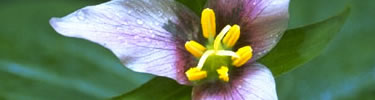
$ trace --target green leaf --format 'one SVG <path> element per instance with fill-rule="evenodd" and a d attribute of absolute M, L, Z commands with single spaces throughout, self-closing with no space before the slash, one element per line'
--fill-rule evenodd
<path fill-rule="evenodd" d="M 286 32 L 278 44 L 264 57 L 260 59 L 260 62 L 270 68 L 274 76 L 279 76 L 284 73 L 288 72 L 296 68 L 318 56 L 328 45 L 330 41 L 341 29 L 350 13 L 350 8 L 348 7 L 342 12 L 337 15 L 323 21 L 313 24 L 309 25 L 299 28 L 288 30 Z"/>
<path fill-rule="evenodd" d="M 375 87 L 375 44 L 375 33 L 375 20 L 374 20 L 375 13 L 371 13 L 375 8 L 375 1 L 373 0 L 295 0 L 291 2 L 291 16 L 294 16 L 291 21 L 295 26 L 319 20 L 330 15 L 330 13 L 339 11 L 347 5 L 350 4 L 352 8 L 351 13 L 346 23 L 340 32 L 331 42 L 329 46 L 322 53 L 322 54 L 298 68 L 277 78 L 276 81 L 279 100 L 375 100 Z"/>
<path fill-rule="evenodd" d="M 98 45 L 85 40 L 65 37 L 58 34 L 52 29 L 48 22 L 51 17 L 64 16 L 78 9 L 88 5 L 98 4 L 98 1 L 93 1 L 85 2 L 77 0 L 46 0 L 20 1 L 13 0 L 5 2 L 1 1 L 0 6 L 1 21 L 0 28 L 0 99 L 3 100 L 100 100 L 112 97 L 131 90 L 145 82 L 149 77 L 125 69 L 119 60 L 108 50 Z"/>
<path fill-rule="evenodd" d="M 198 15 L 200 16 L 204 6 L 207 0 L 175 0 L 183 4 L 189 8 Z"/>
<path fill-rule="evenodd" d="M 191 92 L 192 87 L 190 86 L 183 86 L 179 84 L 174 80 L 162 77 L 156 77 L 141 87 L 133 91 L 126 94 L 122 95 L 118 97 L 113 98 L 113 100 L 147 100 L 152 98 L 152 100 L 191 100 Z"/>

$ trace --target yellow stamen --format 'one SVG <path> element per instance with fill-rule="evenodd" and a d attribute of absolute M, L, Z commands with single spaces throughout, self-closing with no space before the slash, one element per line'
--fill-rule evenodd
<path fill-rule="evenodd" d="M 235 52 L 231 50 L 234 46 L 238 40 L 240 36 L 240 26 L 235 24 L 233 26 L 227 25 L 219 32 L 221 33 L 216 34 L 216 20 L 214 10 L 207 8 L 202 11 L 201 21 L 203 36 L 204 38 L 208 39 L 207 48 L 195 41 L 189 41 L 185 43 L 185 49 L 189 52 L 194 56 L 199 59 L 197 66 L 193 67 L 189 69 L 185 72 L 186 77 L 191 81 L 198 81 L 204 79 L 208 77 L 211 81 L 211 77 L 206 76 L 210 73 L 218 76 L 214 78 L 220 80 L 223 82 L 229 82 L 229 71 L 232 67 L 232 65 L 236 67 L 241 67 L 251 59 L 253 54 L 251 53 L 253 52 L 251 46 L 245 46 L 239 49 Z M 232 57 L 231 61 L 226 59 L 226 57 Z M 211 58 L 214 60 L 206 60 Z M 217 74 L 214 74 L 216 70 Z"/>
<path fill-rule="evenodd" d="M 235 53 L 241 57 L 237 58 L 232 57 L 233 63 L 231 64 L 237 67 L 240 67 L 248 61 L 252 56 L 252 48 L 249 46 L 245 46 L 243 47 L 239 49 L 237 49 L 239 50 Z"/>
<path fill-rule="evenodd" d="M 224 37 L 223 41 L 222 41 L 225 46 L 230 48 L 234 46 L 234 45 L 237 41 L 240 36 L 240 27 L 237 25 L 233 25 L 230 29 L 226 36 Z"/>
<path fill-rule="evenodd" d="M 218 50 L 221 45 L 221 41 L 225 35 L 229 30 L 231 27 L 230 25 L 226 25 L 215 39 L 214 42 L 213 46 L 214 44 L 214 50 Z"/>
<path fill-rule="evenodd" d="M 185 73 L 188 79 L 188 80 L 193 81 L 200 80 L 207 77 L 207 72 L 206 71 L 202 71 L 201 69 L 193 67 L 194 68 L 191 68 L 186 72 Z"/>
<path fill-rule="evenodd" d="M 216 27 L 215 14 L 213 10 L 208 8 L 207 8 L 203 10 L 201 18 L 201 23 L 203 32 L 203 36 L 206 38 L 211 38 L 211 37 L 213 38 L 216 34 Z"/>
<path fill-rule="evenodd" d="M 219 79 L 223 80 L 224 82 L 228 82 L 229 81 L 229 77 L 228 72 L 229 70 L 227 66 L 221 66 L 220 68 L 216 70 L 219 75 Z"/>
<path fill-rule="evenodd" d="M 189 41 L 185 43 L 185 47 L 187 51 L 188 51 L 194 56 L 198 58 L 201 57 L 201 56 L 204 52 L 206 49 L 206 48 L 197 42 L 193 41 Z"/>

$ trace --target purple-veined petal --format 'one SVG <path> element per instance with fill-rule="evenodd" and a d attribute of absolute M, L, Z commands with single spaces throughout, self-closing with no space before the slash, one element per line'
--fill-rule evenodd
<path fill-rule="evenodd" d="M 160 76 L 168 77 L 177 80 L 179 83 L 184 84 L 188 82 L 183 72 L 188 68 L 196 64 L 193 57 L 185 50 L 184 45 L 185 41 L 194 39 L 197 37 L 199 30 L 199 17 L 182 5 L 172 0 L 114 0 L 105 3 L 93 6 L 89 6 L 78 10 L 62 18 L 51 18 L 50 23 L 56 31 L 65 36 L 81 38 L 89 40 L 102 45 L 112 51 L 121 61 L 125 66 L 135 71 L 148 73 Z"/>
<path fill-rule="evenodd" d="M 264 66 L 264 65 L 258 63 L 254 63 L 250 65 L 246 65 L 238 69 L 236 69 L 231 73 L 230 77 L 230 81 L 227 83 L 220 82 L 203 84 L 198 86 L 193 87 L 193 99 L 196 100 L 277 100 L 277 96 L 275 86 L 275 82 L 272 74 L 269 69 Z"/>
<path fill-rule="evenodd" d="M 218 29 L 223 27 L 228 24 L 232 25 L 237 23 L 241 28 L 241 35 L 236 46 L 236 48 L 250 44 L 253 47 L 254 55 L 251 61 L 254 61 L 258 59 L 263 56 L 274 47 L 280 38 L 287 27 L 289 17 L 288 10 L 289 0 L 208 0 L 207 7 L 214 9 L 217 17 Z"/>

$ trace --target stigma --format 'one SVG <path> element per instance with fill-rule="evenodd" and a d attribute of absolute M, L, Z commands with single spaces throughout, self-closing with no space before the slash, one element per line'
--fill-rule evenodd
<path fill-rule="evenodd" d="M 194 82 L 210 81 L 214 81 L 219 80 L 223 82 L 230 82 L 230 73 L 233 68 L 237 68 L 242 66 L 251 59 L 252 55 L 252 50 L 251 46 L 247 45 L 240 48 L 235 52 L 233 48 L 240 36 L 240 25 L 227 25 L 221 30 L 216 37 L 216 23 L 215 14 L 212 9 L 207 8 L 202 11 L 201 21 L 203 37 L 207 39 L 207 44 L 203 45 L 193 40 L 187 41 L 185 45 L 186 50 L 199 60 L 197 66 L 192 67 L 185 72 L 185 74 L 188 80 Z"/>

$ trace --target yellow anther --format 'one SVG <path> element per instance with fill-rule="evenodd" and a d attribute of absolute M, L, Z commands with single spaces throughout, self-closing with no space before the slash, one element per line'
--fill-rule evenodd
<path fill-rule="evenodd" d="M 216 27 L 215 14 L 213 10 L 208 8 L 207 8 L 203 10 L 201 17 L 201 23 L 203 32 L 203 36 L 206 38 L 213 38 L 216 34 Z"/>
<path fill-rule="evenodd" d="M 229 77 L 228 72 L 229 70 L 227 66 L 221 66 L 220 68 L 216 70 L 219 75 L 219 79 L 225 82 L 228 82 L 229 81 Z"/>
<path fill-rule="evenodd" d="M 221 41 L 225 35 L 229 30 L 231 27 L 230 25 L 226 25 L 215 39 L 214 42 L 213 46 L 214 44 L 214 50 L 218 50 L 219 49 L 221 45 Z"/>
<path fill-rule="evenodd" d="M 237 25 L 233 25 L 230 29 L 229 31 L 224 38 L 223 41 L 222 41 L 225 46 L 230 48 L 234 46 L 240 36 L 240 27 Z"/>
<path fill-rule="evenodd" d="M 206 71 L 202 71 L 201 69 L 194 67 L 192 68 L 191 68 L 187 71 L 185 73 L 188 79 L 188 80 L 193 81 L 200 80 L 207 77 L 207 72 Z"/>
<path fill-rule="evenodd" d="M 189 41 L 185 43 L 185 47 L 187 51 L 188 51 L 194 56 L 198 58 L 202 56 L 202 55 L 206 49 L 206 48 L 197 42 L 193 41 Z"/>
<path fill-rule="evenodd" d="M 248 61 L 252 56 L 252 48 L 249 46 L 245 46 L 237 50 L 236 54 L 240 56 L 241 57 L 237 58 L 232 57 L 232 61 L 233 59 L 232 65 L 237 66 L 235 67 L 240 67 Z"/>

